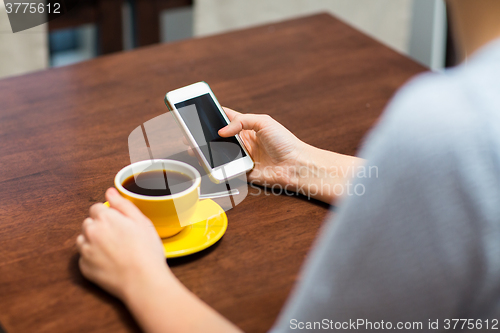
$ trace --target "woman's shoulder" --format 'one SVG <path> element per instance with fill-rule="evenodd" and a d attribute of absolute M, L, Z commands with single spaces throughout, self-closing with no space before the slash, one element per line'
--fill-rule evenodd
<path fill-rule="evenodd" d="M 397 92 L 387 109 L 382 118 L 382 122 L 394 123 L 395 126 L 407 128 L 407 136 L 426 134 L 440 137 L 443 141 L 447 138 L 454 139 L 461 136 L 463 132 L 475 132 L 482 135 L 486 134 L 496 136 L 500 127 L 500 58 L 500 39 L 485 47 L 472 57 L 470 61 L 454 68 L 435 73 L 431 72 L 420 75 L 412 79 Z"/>
<path fill-rule="evenodd" d="M 477 116 L 472 112 L 473 108 L 468 103 L 467 98 L 460 83 L 448 75 L 432 73 L 427 73 L 414 78 L 402 87 L 395 95 L 380 118 L 377 124 L 367 137 L 364 146 L 380 146 L 399 151 L 401 155 L 419 153 L 423 155 L 433 154 L 438 150 L 449 149 L 455 146 L 456 142 L 462 140 L 464 132 L 469 132 L 474 128 L 479 127 Z"/>
<path fill-rule="evenodd" d="M 470 83 L 476 74 L 469 69 L 464 67 L 440 74 L 432 73 L 424 74 L 412 80 L 401 89 L 393 99 L 377 125 L 367 138 L 360 155 L 373 163 L 380 164 L 380 168 L 390 169 L 393 175 L 405 175 L 412 174 L 414 179 L 426 179 L 434 188 L 453 180 L 453 192 L 459 188 L 477 199 L 477 204 L 489 206 L 491 198 L 500 199 L 500 175 L 500 97 L 495 97 L 484 88 Z"/>
<path fill-rule="evenodd" d="M 463 153 L 464 149 L 474 143 L 483 144 L 487 141 L 500 147 L 500 138 L 497 134 L 500 130 L 500 95 L 496 93 L 488 93 L 492 86 L 484 87 L 473 82 L 483 82 L 480 77 L 486 75 L 473 68 L 463 66 L 441 73 L 427 73 L 414 78 L 398 91 L 390 103 L 373 132 L 368 139 L 383 135 L 396 144 L 405 146 L 410 150 L 425 153 L 433 153 L 445 151 L 454 151 L 458 153 Z M 490 78 L 497 75 L 489 73 Z M 500 85 L 495 90 L 500 91 Z"/>

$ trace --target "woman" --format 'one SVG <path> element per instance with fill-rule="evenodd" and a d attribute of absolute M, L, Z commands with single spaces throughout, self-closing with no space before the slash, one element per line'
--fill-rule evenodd
<path fill-rule="evenodd" d="M 500 0 L 448 0 L 459 43 L 468 63 L 443 74 L 427 74 L 411 82 L 397 94 L 374 131 L 370 134 L 360 155 L 378 170 L 377 177 L 354 180 L 364 187 L 363 195 L 351 195 L 342 200 L 334 222 L 329 220 L 303 268 L 302 276 L 273 330 L 277 332 L 320 329 L 392 329 L 397 328 L 436 329 L 464 328 L 461 321 L 457 327 L 453 319 L 467 319 L 467 329 L 498 328 L 500 287 Z M 114 188 L 105 192 L 111 208 L 98 204 L 90 207 L 90 217 L 83 222 L 83 232 L 77 239 L 82 274 L 125 302 L 145 332 L 238 332 L 237 328 L 187 290 L 172 274 L 165 262 L 161 243 L 150 221 L 132 204 L 120 196 Z M 240 133 L 258 167 L 249 174 L 249 180 L 254 183 L 287 186 L 303 193 L 322 184 L 346 188 L 349 184 L 348 172 L 333 175 L 321 171 L 333 166 L 340 170 L 362 165 L 363 160 L 318 149 L 304 143 L 277 122 L 265 115 L 241 114 L 226 108 L 231 123 L 218 133 L 226 137 Z M 337 201 L 336 192 L 315 193 L 315 198 L 329 203 Z M 305 175 L 296 170 L 305 168 Z"/>

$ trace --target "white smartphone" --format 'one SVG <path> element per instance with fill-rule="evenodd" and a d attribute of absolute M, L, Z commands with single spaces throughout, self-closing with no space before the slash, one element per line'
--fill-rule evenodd
<path fill-rule="evenodd" d="M 229 123 L 229 120 L 207 83 L 199 82 L 168 92 L 165 97 L 165 103 L 178 123 L 200 163 L 213 182 L 219 183 L 246 173 L 254 167 L 254 163 L 239 135 L 227 138 L 223 138 L 218 135 L 218 131 Z"/>

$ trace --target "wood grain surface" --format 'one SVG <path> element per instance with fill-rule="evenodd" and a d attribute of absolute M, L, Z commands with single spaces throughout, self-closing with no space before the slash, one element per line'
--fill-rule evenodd
<path fill-rule="evenodd" d="M 426 69 L 326 14 L 320 14 L 303 18 L 210 37 L 143 48 L 135 51 L 107 56 L 72 66 L 44 71 L 0 81 L 0 321 L 6 332 L 129 332 L 140 330 L 123 304 L 83 278 L 77 267 L 78 256 L 74 243 L 90 205 L 103 200 L 105 190 L 112 185 L 115 172 L 130 163 L 127 139 L 132 130 L 150 119 L 167 112 L 162 98 L 167 91 L 202 80 L 207 81 L 222 104 L 243 112 L 268 113 L 309 144 L 346 154 L 355 154 L 364 135 L 373 125 L 394 92 L 411 77 Z M 264 332 L 271 327 L 297 278 L 300 268 L 329 209 L 327 205 L 299 196 L 288 196 L 250 188 L 248 197 L 236 208 L 228 212 L 229 226 L 226 235 L 212 248 L 192 256 L 169 261 L 174 273 L 185 285 L 202 299 L 247 332 Z"/>

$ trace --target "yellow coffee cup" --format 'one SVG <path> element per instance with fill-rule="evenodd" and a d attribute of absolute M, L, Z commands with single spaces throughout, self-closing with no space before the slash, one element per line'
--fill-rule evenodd
<path fill-rule="evenodd" d="M 114 184 L 119 193 L 133 203 L 151 220 L 159 235 L 162 238 L 170 237 L 180 232 L 184 226 L 188 225 L 196 209 L 197 204 L 199 200 L 199 190 L 201 181 L 201 177 L 198 171 L 190 165 L 179 161 L 164 159 L 157 159 L 137 162 L 127 166 L 120 170 L 115 177 Z M 173 193 L 169 195 L 153 196 L 134 193 L 126 189 L 123 184 L 129 177 L 141 175 L 141 173 L 153 171 L 164 171 L 169 172 L 176 172 L 184 174 L 192 180 L 192 184 L 186 189 L 177 193 Z"/>

